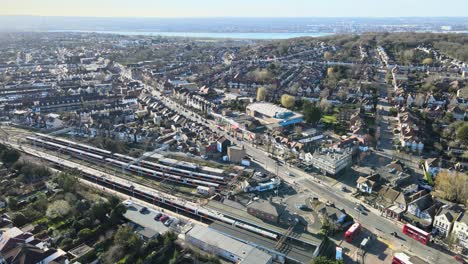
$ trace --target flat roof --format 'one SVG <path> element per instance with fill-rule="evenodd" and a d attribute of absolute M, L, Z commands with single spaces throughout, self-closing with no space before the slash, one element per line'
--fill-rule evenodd
<path fill-rule="evenodd" d="M 241 259 L 247 261 L 244 263 L 253 263 L 257 264 L 268 263 L 272 257 L 266 253 L 256 249 L 252 246 L 238 240 L 232 238 L 213 229 L 207 228 L 199 225 L 195 225 L 186 235 L 186 237 L 191 237 L 212 246 L 225 250 Z"/>
<path fill-rule="evenodd" d="M 294 112 L 290 111 L 290 110 L 271 103 L 263 102 L 258 102 L 248 105 L 247 107 L 249 110 L 258 112 L 264 115 L 271 117 L 275 116 L 275 114 L 282 113 L 290 113 L 294 114 Z"/>
<path fill-rule="evenodd" d="M 300 245 L 294 244 L 287 240 L 282 247 L 276 248 L 277 241 L 253 233 L 248 231 L 222 222 L 216 221 L 208 227 L 221 233 L 241 241 L 245 241 L 255 245 L 268 251 L 276 252 L 276 254 L 280 254 L 284 256 L 289 259 L 294 260 L 301 263 L 308 263 L 315 257 L 314 253 L 318 247 L 307 245 Z"/>
<path fill-rule="evenodd" d="M 240 262 L 240 264 L 262 264 L 262 263 L 266 264 L 271 262 L 272 258 L 272 256 L 256 248 L 253 248 L 247 255 L 245 259 Z"/>
<path fill-rule="evenodd" d="M 249 105 L 247 107 L 248 110 L 257 112 L 266 117 L 261 119 L 268 124 L 272 124 L 299 118 L 301 118 L 304 116 L 302 114 L 298 113 L 271 103 L 261 102 L 257 102 Z M 284 117 L 278 117 L 278 115 L 285 114 L 287 113 L 290 114 Z"/>

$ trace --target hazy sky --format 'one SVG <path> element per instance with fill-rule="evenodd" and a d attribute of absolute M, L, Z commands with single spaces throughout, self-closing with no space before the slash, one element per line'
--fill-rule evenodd
<path fill-rule="evenodd" d="M 53 16 L 83 16 L 106 17 L 222 17 L 226 16 L 237 17 L 361 17 L 436 16 L 468 16 L 468 0 L 0 0 L 0 15 L 30 15 Z"/>

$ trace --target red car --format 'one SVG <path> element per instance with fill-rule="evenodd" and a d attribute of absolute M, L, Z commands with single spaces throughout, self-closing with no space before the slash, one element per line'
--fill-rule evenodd
<path fill-rule="evenodd" d="M 161 216 L 159 220 L 164 223 L 165 221 L 169 219 L 170 218 L 166 215 L 162 215 L 164 216 Z"/>
<path fill-rule="evenodd" d="M 459 255 L 455 255 L 454 258 L 455 260 L 461 263 L 466 263 L 463 257 Z"/>

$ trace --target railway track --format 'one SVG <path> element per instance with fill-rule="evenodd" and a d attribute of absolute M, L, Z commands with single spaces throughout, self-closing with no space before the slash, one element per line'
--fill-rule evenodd
<path fill-rule="evenodd" d="M 187 168 L 190 164 L 182 162 L 173 162 L 169 159 L 163 159 L 163 162 L 172 162 L 173 166 L 170 165 L 146 161 L 139 161 L 134 164 L 136 158 L 116 153 L 71 141 L 65 139 L 61 139 L 42 134 L 35 134 L 35 136 L 30 136 L 26 137 L 27 141 L 33 145 L 56 151 L 64 152 L 77 158 L 95 163 L 100 165 L 105 164 L 109 164 L 114 167 L 131 172 L 137 175 L 155 178 L 163 182 L 167 181 L 188 186 L 195 187 L 202 186 L 211 187 L 219 191 L 226 188 L 232 179 L 226 175 L 222 176 L 210 174 L 198 171 L 194 171 L 196 168 L 191 167 L 192 171 Z"/>

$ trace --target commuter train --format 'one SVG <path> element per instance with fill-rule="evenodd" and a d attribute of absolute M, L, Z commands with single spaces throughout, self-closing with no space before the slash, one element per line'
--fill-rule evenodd
<path fill-rule="evenodd" d="M 220 189 L 225 183 L 223 177 L 210 175 L 201 173 L 197 173 L 148 162 L 139 162 L 139 165 L 134 164 L 130 166 L 129 162 L 120 161 L 112 157 L 121 157 L 125 156 L 127 160 L 135 160 L 134 158 L 119 154 L 113 154 L 110 152 L 89 146 L 65 140 L 53 138 L 52 140 L 62 142 L 62 144 L 52 142 L 40 138 L 27 136 L 29 137 L 25 138 L 33 144 L 46 148 L 55 150 L 59 152 L 67 153 L 77 158 L 101 164 L 105 162 L 113 166 L 142 175 L 156 178 L 160 180 L 165 180 L 191 186 L 204 186 L 213 187 L 216 189 Z M 47 136 L 40 135 L 43 137 L 51 138 L 53 137 Z M 82 149 L 88 149 L 86 151 Z"/>

